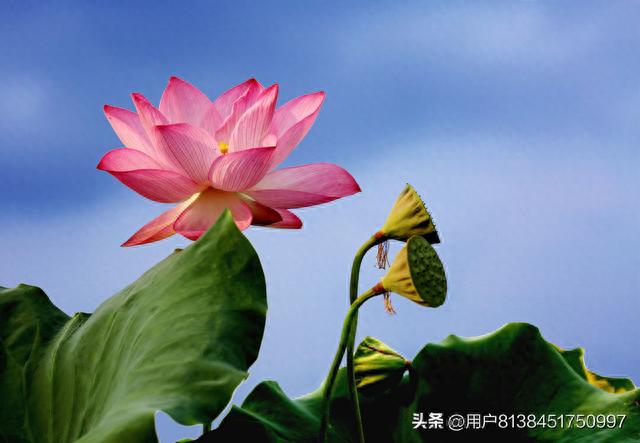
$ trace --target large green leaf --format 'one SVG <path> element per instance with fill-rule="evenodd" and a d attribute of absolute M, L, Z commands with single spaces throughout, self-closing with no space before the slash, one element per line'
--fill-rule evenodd
<path fill-rule="evenodd" d="M 570 350 L 565 350 L 557 348 L 566 361 L 578 375 L 593 385 L 608 392 L 617 393 L 622 393 L 634 390 L 636 385 L 628 378 L 602 376 L 587 369 L 584 363 L 584 351 L 581 347 Z"/>
<path fill-rule="evenodd" d="M 618 394 L 609 393 L 589 383 L 569 365 L 558 350 L 543 339 L 536 328 L 528 324 L 512 323 L 487 336 L 467 339 L 451 336 L 439 344 L 427 344 L 415 358 L 410 373 L 392 390 L 360 395 L 366 436 L 368 442 L 461 442 L 476 441 L 481 438 L 491 441 L 608 442 L 640 442 L 640 389 Z M 267 442 L 314 442 L 317 438 L 322 390 L 294 400 L 288 398 L 275 382 L 267 381 L 257 386 L 240 407 L 234 407 L 218 429 L 204 436 L 201 441 L 229 442 L 238 441 Z M 485 430 L 471 429 L 456 432 L 445 430 L 413 428 L 413 413 L 423 413 L 426 421 L 430 412 L 443 413 L 445 420 L 452 414 L 534 414 L 539 417 L 544 414 L 565 415 L 564 428 L 539 425 L 531 429 L 501 429 L 496 425 L 489 425 Z M 331 423 L 333 427 L 331 441 L 357 441 L 353 429 L 345 372 L 341 369 L 333 398 Z M 569 414 L 616 414 L 625 416 L 622 427 L 592 429 L 578 428 L 582 421 L 568 426 Z"/>
<path fill-rule="evenodd" d="M 184 250 L 176 252 L 150 270 L 134 283 L 101 305 L 93 315 L 77 314 L 70 318 L 54 306 L 40 289 L 24 285 L 0 291 L 0 442 L 115 442 L 120 443 L 157 441 L 154 428 L 154 412 L 162 410 L 184 425 L 208 423 L 224 409 L 237 385 L 247 377 L 247 369 L 256 360 L 262 337 L 267 307 L 264 277 L 258 257 L 248 241 L 236 228 L 228 211 L 201 239 Z"/>

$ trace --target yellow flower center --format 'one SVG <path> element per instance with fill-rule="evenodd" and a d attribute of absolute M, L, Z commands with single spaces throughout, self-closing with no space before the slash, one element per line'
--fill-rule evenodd
<path fill-rule="evenodd" d="M 218 141 L 218 146 L 220 151 L 223 155 L 227 153 L 228 151 L 229 146 L 228 143 L 220 141 L 219 143 Z"/>

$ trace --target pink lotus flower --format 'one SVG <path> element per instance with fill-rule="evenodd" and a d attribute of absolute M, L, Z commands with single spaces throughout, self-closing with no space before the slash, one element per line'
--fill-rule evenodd
<path fill-rule="evenodd" d="M 106 105 L 105 115 L 125 147 L 110 151 L 103 157 L 98 166 L 141 195 L 157 202 L 178 204 L 141 228 L 122 246 L 130 246 L 157 241 L 178 233 L 192 240 L 198 239 L 218 218 L 226 207 L 230 210 L 239 229 L 243 230 L 252 225 L 296 229 L 302 226 L 301 220 L 289 209 L 317 205 L 359 192 L 360 188 L 348 172 L 334 164 L 320 163 L 280 169 L 275 169 L 292 151 L 313 125 L 324 99 L 324 93 L 320 92 L 299 96 L 276 109 L 278 84 L 265 88 L 253 78 L 227 91 L 212 102 L 194 86 L 173 76 L 161 98 L 159 108 L 155 108 L 142 94 L 131 94 L 137 112 Z"/>

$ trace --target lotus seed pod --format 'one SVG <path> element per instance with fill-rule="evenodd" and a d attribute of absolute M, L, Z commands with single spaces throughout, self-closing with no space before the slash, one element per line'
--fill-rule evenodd
<path fill-rule="evenodd" d="M 396 293 L 424 306 L 437 307 L 445 302 L 447 287 L 446 278 L 443 265 L 433 247 L 421 236 L 416 235 L 410 238 L 395 258 L 388 272 L 381 282 L 383 288 L 387 291 Z"/>
<path fill-rule="evenodd" d="M 410 364 L 404 357 L 382 342 L 372 337 L 366 337 L 358 347 L 354 356 L 354 367 L 355 377 L 358 389 L 367 394 L 373 394 L 383 392 L 396 386 L 401 381 L 405 371 Z"/>
<path fill-rule="evenodd" d="M 434 244 L 439 243 L 440 240 L 431 216 L 421 198 L 411 185 L 408 183 L 399 196 L 391 210 L 389 215 L 385 223 L 379 232 L 381 237 L 404 241 L 415 235 L 423 236 L 429 243 Z"/>

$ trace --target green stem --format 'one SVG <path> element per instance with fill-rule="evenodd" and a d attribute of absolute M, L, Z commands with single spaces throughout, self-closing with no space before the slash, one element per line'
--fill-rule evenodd
<path fill-rule="evenodd" d="M 370 238 L 360 247 L 355 256 L 352 265 L 350 279 L 350 305 L 357 299 L 358 291 L 359 274 L 362 261 L 366 253 L 373 247 L 380 243 L 384 242 L 386 239 L 378 235 L 375 235 Z"/>
<path fill-rule="evenodd" d="M 359 308 L 364 302 L 380 293 L 372 288 L 368 290 L 358 297 L 351 305 L 344 321 L 343 327 L 338 349 L 331 366 L 330 371 L 324 386 L 323 393 L 323 404 L 320 428 L 319 441 L 323 443 L 325 440 L 327 432 L 327 427 L 330 414 L 330 399 L 342 358 L 347 347 L 347 343 L 350 336 L 351 329 L 353 320 L 357 314 Z"/>
<path fill-rule="evenodd" d="M 347 376 L 349 393 L 353 408 L 357 434 L 359 443 L 365 443 L 363 425 L 355 379 L 354 362 L 354 354 L 355 340 L 358 318 L 358 314 L 356 311 L 351 327 L 347 344 Z M 359 275 L 362 261 L 367 252 L 374 246 L 383 240 L 374 235 L 365 242 L 358 250 L 354 258 L 351 270 L 349 295 L 351 304 L 356 300 L 358 292 Z"/>

